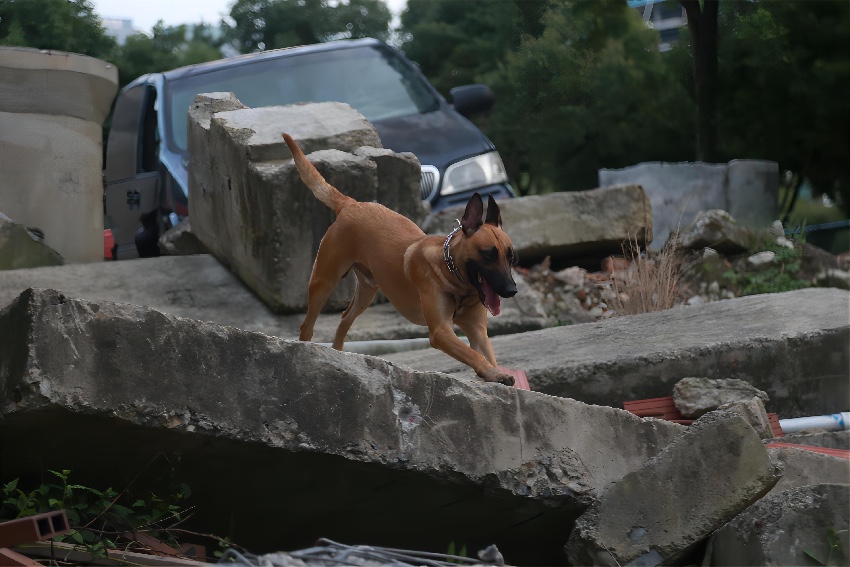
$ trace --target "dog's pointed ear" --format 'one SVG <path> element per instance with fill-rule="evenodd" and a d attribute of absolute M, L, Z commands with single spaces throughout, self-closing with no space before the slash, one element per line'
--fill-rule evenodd
<path fill-rule="evenodd" d="M 502 223 L 500 214 L 500 210 L 495 200 L 492 195 L 488 195 L 488 205 L 486 218 L 485 223 L 499 227 L 501 227 Z"/>
<path fill-rule="evenodd" d="M 484 219 L 483 200 L 477 192 L 470 198 L 461 221 L 461 226 L 463 231 L 466 236 L 470 236 L 476 232 L 482 226 Z"/>

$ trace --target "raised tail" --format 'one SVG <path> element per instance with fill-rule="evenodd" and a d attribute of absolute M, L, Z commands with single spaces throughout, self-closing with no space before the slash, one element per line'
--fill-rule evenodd
<path fill-rule="evenodd" d="M 302 180 L 312 192 L 316 198 L 337 213 L 347 204 L 355 200 L 343 194 L 325 180 L 312 164 L 306 157 L 298 145 L 289 134 L 283 132 L 282 136 L 290 150 L 296 166 Z"/>

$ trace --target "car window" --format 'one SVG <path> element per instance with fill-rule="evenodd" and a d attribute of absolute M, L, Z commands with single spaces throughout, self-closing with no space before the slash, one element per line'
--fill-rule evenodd
<path fill-rule="evenodd" d="M 320 102 L 335 101 L 349 104 L 371 121 L 433 111 L 438 108 L 439 103 L 421 77 L 391 51 L 385 48 L 367 46 L 299 55 L 293 55 L 251 62 L 246 64 L 170 81 L 166 91 L 170 116 L 168 135 L 172 146 L 179 150 L 186 151 L 187 119 L 188 109 L 196 94 L 204 92 L 233 92 L 240 101 L 251 108 L 302 102 Z"/>

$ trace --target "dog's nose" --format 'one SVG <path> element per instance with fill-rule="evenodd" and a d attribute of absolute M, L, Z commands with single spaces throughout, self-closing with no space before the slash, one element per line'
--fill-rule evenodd
<path fill-rule="evenodd" d="M 506 298 L 511 298 L 517 294 L 517 288 L 515 282 L 511 281 L 501 295 Z"/>

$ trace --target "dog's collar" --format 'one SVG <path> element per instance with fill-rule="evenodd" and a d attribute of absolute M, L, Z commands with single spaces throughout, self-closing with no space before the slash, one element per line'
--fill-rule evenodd
<path fill-rule="evenodd" d="M 452 238 L 461 228 L 461 224 L 459 220 L 455 219 L 456 226 L 454 228 L 448 235 L 443 246 L 443 249 L 445 262 L 450 272 L 456 276 L 462 282 L 462 278 L 459 271 L 455 265 L 450 252 L 450 242 Z"/>

